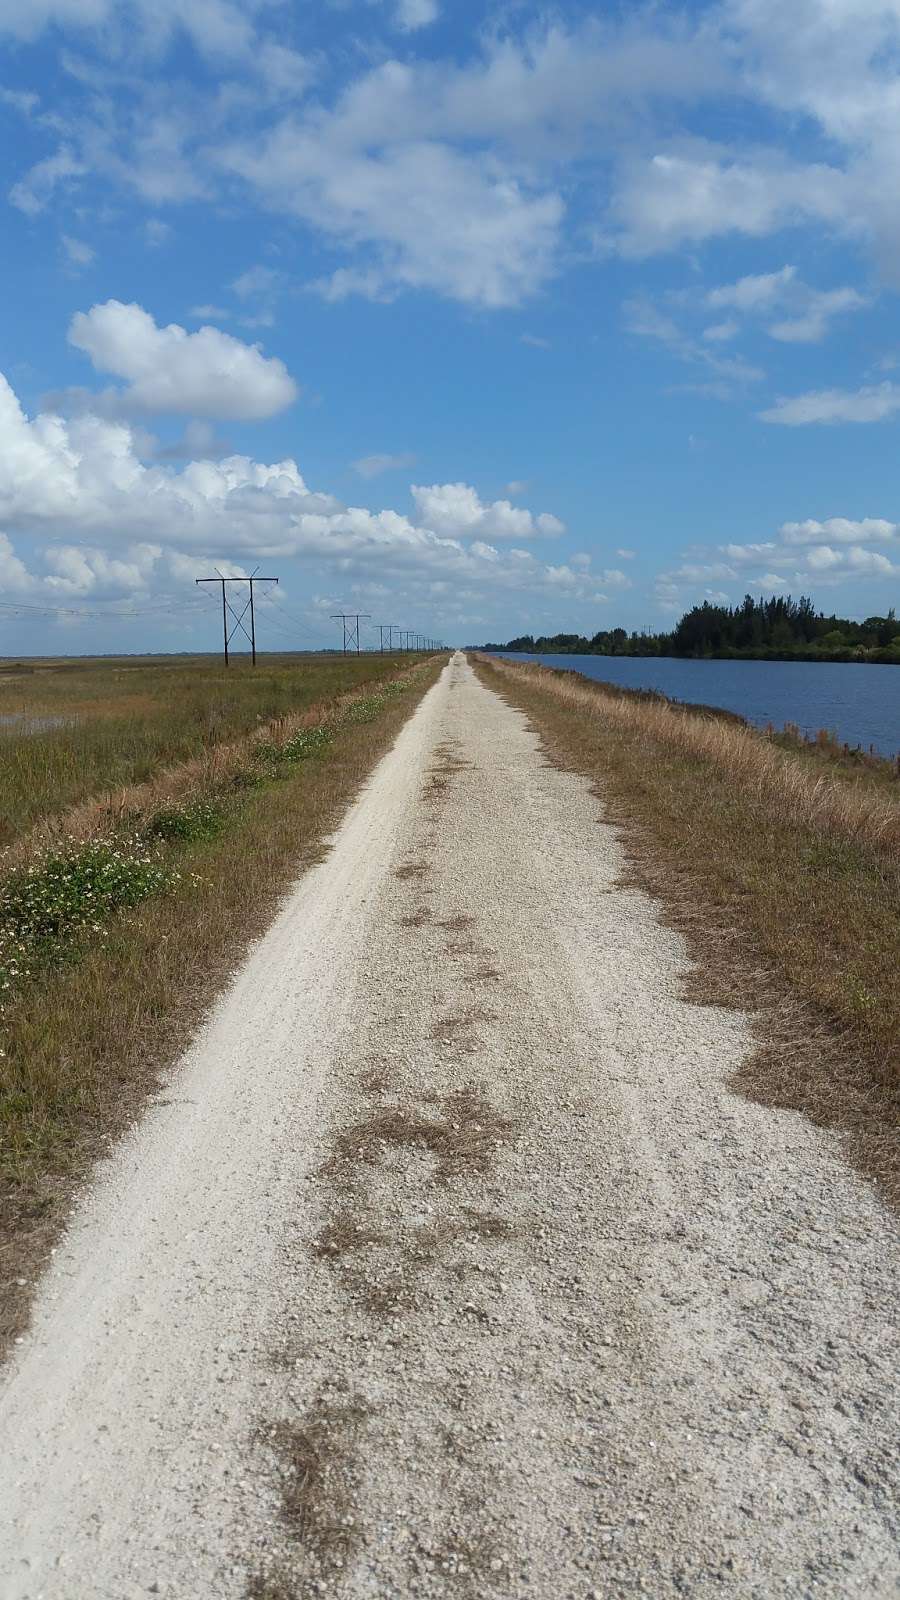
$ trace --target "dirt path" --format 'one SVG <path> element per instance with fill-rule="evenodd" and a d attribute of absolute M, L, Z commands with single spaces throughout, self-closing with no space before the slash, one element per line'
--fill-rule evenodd
<path fill-rule="evenodd" d="M 744 1103 L 725 1087 L 749 1042 L 742 1018 L 681 999 L 684 952 L 644 894 L 618 886 L 622 852 L 583 781 L 547 768 L 524 721 L 455 661 L 418 710 L 339 832 L 330 859 L 304 877 L 156 1106 L 108 1164 L 75 1217 L 0 1395 L 0 1592 L 5 1600 L 115 1600 L 152 1593 L 188 1600 L 475 1595 L 587 1600 L 592 1596 L 889 1596 L 897 1591 L 898 1231 L 875 1197 L 841 1162 L 835 1145 L 796 1117 Z"/>

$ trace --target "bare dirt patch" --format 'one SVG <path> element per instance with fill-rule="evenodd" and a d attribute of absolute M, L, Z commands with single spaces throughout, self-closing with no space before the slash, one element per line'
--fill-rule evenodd
<path fill-rule="evenodd" d="M 459 1033 L 481 1024 L 487 1024 L 499 1020 L 497 1014 L 485 1011 L 477 1007 L 471 1007 L 464 1011 L 436 1019 L 431 1028 L 431 1038 L 445 1043 Z"/>
<path fill-rule="evenodd" d="M 398 919 L 399 925 L 405 928 L 421 928 L 433 919 L 433 913 L 428 906 L 420 906 L 413 912 Z"/>
<path fill-rule="evenodd" d="M 333 1141 L 333 1153 L 322 1170 L 324 1174 L 337 1176 L 359 1162 L 375 1166 L 391 1148 L 411 1148 L 426 1152 L 436 1161 L 435 1180 L 445 1183 L 465 1171 L 483 1171 L 498 1147 L 510 1137 L 514 1124 L 487 1100 L 478 1088 L 471 1086 L 454 1092 L 443 1099 L 444 1121 L 425 1117 L 399 1105 L 384 1108 L 339 1133 Z"/>
<path fill-rule="evenodd" d="M 353 1509 L 359 1488 L 359 1438 L 372 1409 L 357 1397 L 341 1401 L 322 1396 L 300 1421 L 280 1421 L 265 1428 L 261 1438 L 274 1454 L 280 1483 L 282 1520 L 290 1536 L 322 1572 L 331 1574 L 331 1581 L 344 1567 L 359 1536 Z M 277 1572 L 254 1576 L 247 1591 L 252 1600 L 267 1600 L 282 1593 L 294 1594 L 290 1578 Z"/>
<path fill-rule="evenodd" d="M 394 876 L 401 881 L 407 881 L 420 878 L 430 870 L 427 863 L 419 861 L 406 863 L 395 869 Z"/>

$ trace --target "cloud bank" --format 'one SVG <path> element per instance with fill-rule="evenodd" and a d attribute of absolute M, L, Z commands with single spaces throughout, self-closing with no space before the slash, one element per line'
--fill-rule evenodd
<path fill-rule="evenodd" d="M 174 577 L 183 583 L 217 559 L 315 560 L 344 582 L 410 580 L 537 592 L 560 584 L 560 574 L 520 547 L 503 553 L 491 540 L 559 535 L 564 525 L 552 515 L 512 507 L 508 501 L 482 502 L 473 486 L 457 483 L 414 488 L 414 514 L 347 506 L 330 494 L 311 491 L 293 459 L 264 464 L 239 453 L 220 459 L 192 459 L 182 467 L 141 459 L 136 433 L 126 421 L 84 413 L 68 419 L 50 412 L 28 419 L 8 381 L 0 375 L 0 519 L 3 581 L 9 595 L 113 596 L 145 592 Z M 590 599 L 599 592 L 588 565 L 562 579 L 574 595 Z M 14 542 L 34 541 L 40 548 L 40 570 L 29 570 Z"/>

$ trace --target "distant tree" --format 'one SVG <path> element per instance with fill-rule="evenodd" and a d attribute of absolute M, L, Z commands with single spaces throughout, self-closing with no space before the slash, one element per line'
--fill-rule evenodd
<path fill-rule="evenodd" d="M 597 631 L 591 639 L 572 633 L 513 639 L 505 646 L 484 647 L 540 654 L 572 654 L 710 657 L 753 657 L 896 660 L 899 636 L 894 607 L 884 616 L 871 616 L 862 623 L 817 612 L 810 598 L 773 595 L 767 599 L 747 594 L 737 607 L 730 607 L 706 601 L 688 610 L 671 633 L 629 635 L 622 626 Z"/>

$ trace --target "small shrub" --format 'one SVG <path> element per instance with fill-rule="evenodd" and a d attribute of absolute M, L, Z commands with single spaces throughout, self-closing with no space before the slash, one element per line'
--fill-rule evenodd
<path fill-rule="evenodd" d="M 281 746 L 280 755 L 282 760 L 293 763 L 298 762 L 325 751 L 334 740 L 334 731 L 325 724 L 308 729 L 300 730 Z"/>
<path fill-rule="evenodd" d="M 276 775 L 282 767 L 296 764 L 324 751 L 333 741 L 335 731 L 326 724 L 307 729 L 300 729 L 281 744 L 268 739 L 259 741 L 254 748 L 254 758 L 260 765 L 269 769 L 270 774 Z"/>
<path fill-rule="evenodd" d="M 198 800 L 181 805 L 158 810 L 151 819 L 146 832 L 149 837 L 164 840 L 194 841 L 214 838 L 222 831 L 226 820 L 224 810 L 209 800 Z"/>
<path fill-rule="evenodd" d="M 406 683 L 393 682 L 381 686 L 379 690 L 369 695 L 360 697 L 351 704 L 346 712 L 343 720 L 350 723 L 361 724 L 373 721 L 378 715 L 389 699 L 405 692 L 408 686 Z"/>

